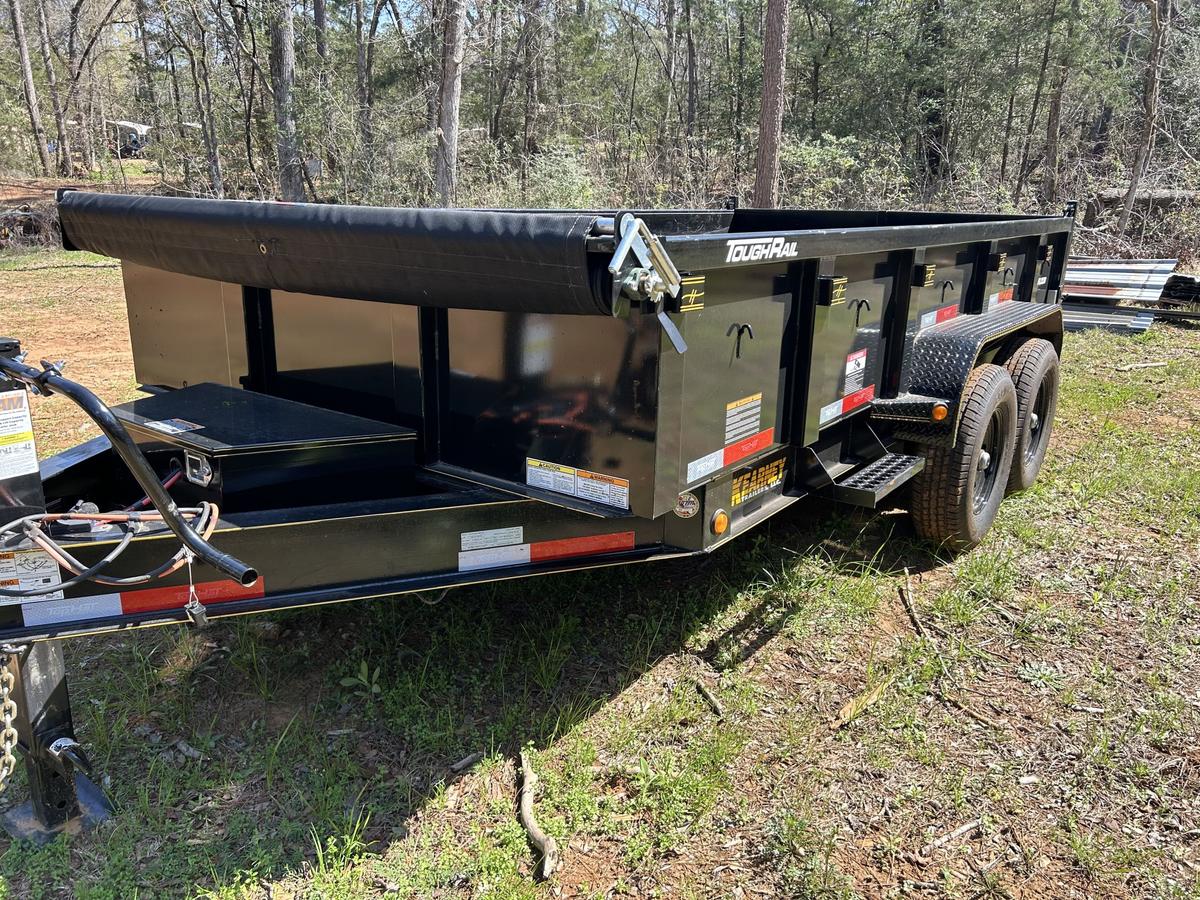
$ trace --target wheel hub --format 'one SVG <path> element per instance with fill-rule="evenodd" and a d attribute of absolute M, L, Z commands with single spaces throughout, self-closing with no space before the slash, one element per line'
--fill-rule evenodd
<path fill-rule="evenodd" d="M 990 469 L 991 461 L 991 454 L 986 450 L 981 450 L 980 453 L 977 465 L 980 472 L 986 472 Z"/>

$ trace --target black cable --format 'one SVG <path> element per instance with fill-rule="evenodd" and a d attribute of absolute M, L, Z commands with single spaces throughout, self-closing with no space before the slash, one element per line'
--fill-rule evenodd
<path fill-rule="evenodd" d="M 120 556 L 132 541 L 135 532 L 131 527 L 112 551 L 92 566 L 86 567 L 57 542 L 38 529 L 42 539 L 53 545 L 55 550 L 74 567 L 67 570 L 75 572 L 73 577 L 49 590 L 22 590 L 0 589 L 0 597 L 19 599 L 42 596 L 76 586 L 86 581 L 108 586 L 122 587 L 144 584 L 163 576 L 187 553 L 187 547 L 182 547 L 168 560 L 149 572 L 141 575 L 124 578 L 108 578 L 98 575 Z M 195 528 L 201 533 L 207 525 L 212 509 L 211 504 L 206 502 L 199 508 Z M 27 527 L 37 529 L 35 522 L 41 519 L 44 515 L 34 515 L 15 520 L 4 527 L 3 531 L 11 531 L 15 524 L 25 523 Z M 141 520 L 132 517 L 131 521 L 136 522 Z"/>
<path fill-rule="evenodd" d="M 92 582 L 106 586 L 121 587 L 141 585 L 162 576 L 182 558 L 186 552 L 187 547 L 182 547 L 170 559 L 149 572 L 141 575 L 121 578 L 111 578 L 94 575 L 89 578 Z M 58 543 L 43 535 L 49 541 L 54 544 L 56 550 L 60 552 L 63 557 L 76 568 L 72 570 L 83 569 L 83 564 L 69 553 Z M 201 507 L 197 522 L 197 527 L 200 532 L 206 527 L 211 511 L 211 506 L 206 503 Z"/>

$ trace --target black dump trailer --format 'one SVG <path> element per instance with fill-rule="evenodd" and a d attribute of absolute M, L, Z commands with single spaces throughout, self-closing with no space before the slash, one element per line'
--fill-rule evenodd
<path fill-rule="evenodd" d="M 60 639 L 136 627 L 173 624 L 709 552 L 798 500 L 813 495 L 862 506 L 907 505 L 919 534 L 952 550 L 969 549 L 987 530 L 1005 493 L 1032 484 L 1044 456 L 1055 408 L 1062 328 L 1060 292 L 1075 216 L 1015 216 L 913 212 L 417 210 L 70 193 L 58 197 L 64 245 L 121 259 L 136 373 L 148 396 L 110 409 L 51 362 L 32 365 L 15 338 L 0 343 L 0 696 L 0 775 L 12 774 L 14 749 L 25 753 L 32 800 L 6 817 L 10 832 L 40 838 L 108 814 L 72 728 Z M 28 410 L 32 395 L 60 394 L 82 407 L 104 435 L 39 463 Z"/>

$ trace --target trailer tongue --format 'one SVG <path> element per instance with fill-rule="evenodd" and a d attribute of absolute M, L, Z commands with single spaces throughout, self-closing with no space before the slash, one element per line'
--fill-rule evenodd
<path fill-rule="evenodd" d="M 35 789 L 29 810 L 6 820 L 11 831 L 43 838 L 82 815 L 102 816 L 71 730 L 59 638 L 404 593 L 710 551 L 805 496 L 910 507 L 918 533 L 954 551 L 982 539 L 1005 492 L 1029 486 L 1042 463 L 1053 419 L 1061 334 L 1059 295 L 1073 218 L 907 213 L 740 210 L 713 212 L 399 210 L 66 193 L 58 202 L 65 245 L 121 258 L 137 377 L 151 395 L 111 410 L 49 363 L 28 365 L 14 340 L 0 346 L 0 506 L 0 633 L 18 714 L 12 721 Z M 37 464 L 27 392 L 64 394 L 97 422 L 104 436 Z"/>

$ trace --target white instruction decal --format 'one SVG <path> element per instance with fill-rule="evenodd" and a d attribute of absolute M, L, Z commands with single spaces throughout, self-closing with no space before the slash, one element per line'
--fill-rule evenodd
<path fill-rule="evenodd" d="M 761 415 L 763 394 L 759 392 L 726 405 L 725 426 L 725 444 L 727 445 L 757 434 L 761 429 Z"/>
<path fill-rule="evenodd" d="M 629 481 L 626 479 L 531 458 L 526 459 L 526 481 L 527 485 L 627 510 L 629 509 Z"/>
<path fill-rule="evenodd" d="M 843 393 L 848 394 L 860 390 L 864 384 L 868 351 L 864 348 L 847 355 L 845 370 L 845 381 Z"/>
<path fill-rule="evenodd" d="M 63 599 L 62 591 L 56 589 L 62 580 L 58 565 L 49 555 L 40 550 L 25 550 L 23 551 L 0 551 L 0 588 L 11 590 L 44 592 L 35 597 L 24 599 Z M 22 599 L 14 598 L 4 598 L 3 604 L 20 603 Z"/>
<path fill-rule="evenodd" d="M 147 421 L 144 423 L 145 427 L 167 434 L 177 434 L 200 430 L 204 426 L 176 418 L 156 421 Z"/>
<path fill-rule="evenodd" d="M 461 551 L 469 551 L 519 544 L 523 542 L 523 526 L 518 526 L 461 533 Z"/>
<path fill-rule="evenodd" d="M 39 471 L 27 395 L 24 390 L 0 392 L 0 480 L 31 474 Z"/>

